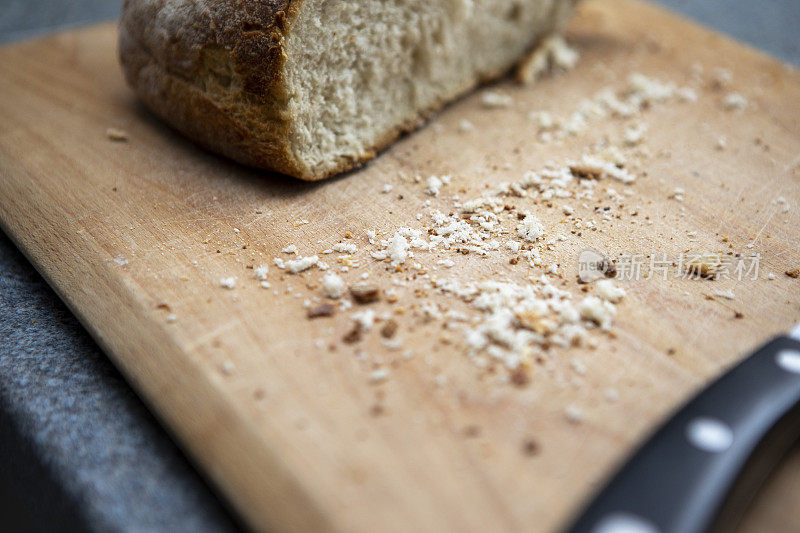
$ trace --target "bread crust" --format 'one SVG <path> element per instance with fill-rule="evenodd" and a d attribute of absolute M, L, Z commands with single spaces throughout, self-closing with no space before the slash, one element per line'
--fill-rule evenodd
<path fill-rule="evenodd" d="M 290 144 L 290 133 L 294 118 L 289 111 L 287 85 L 284 66 L 287 60 L 286 41 L 304 0 L 124 0 L 120 27 L 119 54 L 126 80 L 148 107 L 167 122 L 200 145 L 246 165 L 285 174 L 308 181 L 320 180 L 352 169 L 373 158 L 401 135 L 417 128 L 449 101 L 443 98 L 385 135 L 356 157 L 343 157 L 325 172 L 314 172 L 294 156 Z M 464 91 L 506 73 L 502 71 L 488 74 L 465 87 Z M 565 18 L 556 14 L 554 9 L 553 19 Z"/>
<path fill-rule="evenodd" d="M 284 77 L 285 39 L 303 0 L 201 0 L 190 2 L 175 0 L 124 0 L 120 25 L 119 54 L 126 80 L 148 107 L 167 122 L 201 145 L 244 164 L 312 180 L 294 157 L 289 146 L 289 131 L 291 120 L 286 111 L 287 96 Z"/>

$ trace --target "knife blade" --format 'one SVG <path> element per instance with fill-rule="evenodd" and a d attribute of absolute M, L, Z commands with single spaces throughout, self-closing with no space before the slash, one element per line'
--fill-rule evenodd
<path fill-rule="evenodd" d="M 772 340 L 724 374 L 683 406 L 634 453 L 566 531 L 576 533 L 697 533 L 710 530 L 727 531 L 736 523 L 759 487 L 789 449 L 800 437 L 800 323 L 789 334 Z"/>

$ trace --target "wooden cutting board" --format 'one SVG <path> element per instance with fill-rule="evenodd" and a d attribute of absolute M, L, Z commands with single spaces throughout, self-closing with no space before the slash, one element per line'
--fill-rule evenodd
<path fill-rule="evenodd" d="M 487 110 L 476 93 L 447 108 L 429 126 L 405 138 L 361 171 L 316 185 L 244 169 L 196 148 L 149 115 L 126 87 L 117 67 L 114 26 L 101 26 L 2 48 L 0 57 L 0 220 L 5 230 L 62 297 L 191 456 L 253 528 L 282 530 L 405 531 L 551 530 L 565 523 L 639 440 L 692 393 L 764 341 L 800 320 L 800 281 L 783 273 L 800 266 L 800 73 L 761 54 L 651 6 L 632 0 L 586 1 L 570 28 L 570 38 L 583 57 L 573 72 L 553 75 L 528 88 L 503 81 L 498 88 L 513 98 L 510 107 Z M 559 204 L 519 205 L 535 210 L 547 227 L 560 229 L 568 238 L 544 254 L 563 269 L 564 289 L 580 295 L 574 271 L 578 251 L 589 246 L 614 254 L 721 250 L 761 256 L 758 281 L 657 279 L 627 283 L 612 335 L 600 335 L 597 349 L 580 348 L 554 353 L 546 367 L 534 366 L 531 384 L 517 388 L 480 369 L 466 357 L 457 334 L 420 319 L 419 301 L 409 288 L 394 305 L 384 301 L 372 307 L 396 315 L 404 351 L 392 352 L 374 331 L 355 346 L 339 341 L 350 327 L 350 311 L 310 322 L 302 301 L 320 294 L 318 269 L 290 277 L 271 267 L 272 290 L 261 288 L 248 267 L 269 262 L 290 242 L 309 254 L 345 238 L 367 251 L 365 232 L 415 224 L 426 200 L 446 210 L 455 196 L 478 196 L 487 183 L 519 179 L 525 171 L 576 156 L 605 137 L 617 141 L 630 121 L 604 119 L 563 142 L 542 143 L 528 113 L 542 109 L 564 117 L 604 86 L 621 89 L 633 71 L 686 86 L 699 73 L 695 64 L 705 67 L 697 104 L 672 102 L 646 109 L 638 120 L 648 126 L 635 184 L 601 183 L 597 191 L 628 190 L 629 195 L 595 231 L 572 233 Z M 750 528 L 800 530 L 800 515 L 784 513 L 800 483 L 797 459 L 751 515 Z M 521 280 L 542 270 L 500 259 L 465 256 L 447 275 Z M 385 264 L 364 260 L 344 276 L 352 283 L 365 271 L 381 287 L 404 275 L 387 272 Z M 433 199 L 410 176 L 451 173 L 454 182 Z M 708 83 L 716 66 L 733 72 L 730 88 L 716 91 Z M 722 100 L 734 90 L 749 100 L 744 111 L 727 111 Z M 372 382 L 375 357 L 391 370 L 389 380 Z M 126 130 L 129 142 L 112 142 L 105 134 L 110 127 Z M 436 253 L 416 257 L 437 277 Z M 575 206 L 578 217 L 601 218 L 590 208 Z M 220 288 L 220 278 L 237 277 L 234 290 Z M 732 301 L 713 294 L 729 289 L 736 295 Z M 462 131 L 461 119 L 470 119 L 476 130 Z M 682 202 L 672 196 L 676 187 L 685 189 Z M 790 211 L 773 202 L 782 195 Z"/>

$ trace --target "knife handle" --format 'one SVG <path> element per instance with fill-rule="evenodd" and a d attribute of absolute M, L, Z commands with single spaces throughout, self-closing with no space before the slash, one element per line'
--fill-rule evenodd
<path fill-rule="evenodd" d="M 781 337 L 772 341 L 729 371 L 684 406 L 636 452 L 567 531 L 574 533 L 688 533 L 719 530 L 736 522 L 757 488 L 800 435 L 800 342 L 788 337 Z"/>

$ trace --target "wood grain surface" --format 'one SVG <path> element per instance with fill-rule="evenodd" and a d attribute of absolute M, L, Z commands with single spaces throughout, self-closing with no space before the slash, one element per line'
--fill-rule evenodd
<path fill-rule="evenodd" d="M 315 185 L 248 170 L 195 148 L 147 113 L 124 85 L 116 60 L 114 27 L 102 26 L 2 48 L 0 57 L 0 222 L 192 457 L 253 528 L 263 530 L 408 531 L 552 530 L 565 523 L 641 438 L 700 387 L 764 341 L 800 320 L 800 281 L 783 273 L 800 265 L 800 74 L 787 66 L 651 6 L 632 0 L 589 1 L 581 6 L 568 35 L 583 57 L 574 71 L 550 76 L 530 88 L 503 81 L 496 87 L 513 98 L 507 109 L 485 109 L 478 93 L 449 106 L 427 127 L 405 138 L 360 171 Z M 421 319 L 413 293 L 373 307 L 396 315 L 409 360 L 390 350 L 373 333 L 355 347 L 339 342 L 350 326 L 349 313 L 309 321 L 302 301 L 320 293 L 318 269 L 290 277 L 272 266 L 269 291 L 260 287 L 248 267 L 270 262 L 290 242 L 309 254 L 342 240 L 347 232 L 366 250 L 365 230 L 389 231 L 400 225 L 414 225 L 428 197 L 409 176 L 450 173 L 455 179 L 431 204 L 447 210 L 454 194 L 478 196 L 487 184 L 516 179 L 550 161 L 574 157 L 605 138 L 618 139 L 629 121 L 605 119 L 563 142 L 540 143 L 529 111 L 547 110 L 563 117 L 604 86 L 621 89 L 634 71 L 682 85 L 691 84 L 698 63 L 706 73 L 695 104 L 672 102 L 646 109 L 638 120 L 648 125 L 637 181 L 628 187 L 612 182 L 599 187 L 631 190 L 619 217 L 597 225 L 599 230 L 571 233 L 560 207 L 532 206 L 547 227 L 561 228 L 567 239 L 545 255 L 564 270 L 563 289 L 581 295 L 573 273 L 579 250 L 590 247 L 613 254 L 719 250 L 760 255 L 760 279 L 702 281 L 673 278 L 629 281 L 611 335 L 599 335 L 598 347 L 560 351 L 521 388 L 482 373 L 466 356 L 457 336 Z M 800 482 L 796 452 L 745 521 L 749 530 L 800 530 L 800 515 L 785 512 Z M 484 259 L 466 256 L 451 271 L 464 279 L 502 277 L 521 281 L 540 270 L 509 263 L 507 256 Z M 352 282 L 364 271 L 385 288 L 398 276 L 383 263 L 365 261 L 346 276 Z M 370 378 L 375 366 L 363 353 L 382 358 L 391 366 L 390 378 L 377 385 Z M 734 73 L 730 89 L 715 90 L 708 81 L 717 66 Z M 723 100 L 733 90 L 749 100 L 744 111 L 726 111 Z M 128 142 L 113 142 L 105 133 L 111 127 L 127 131 Z M 233 291 L 220 287 L 221 277 L 238 277 Z M 458 126 L 464 118 L 476 125 L 471 133 Z M 566 416 L 567 407 L 581 410 L 580 420 Z M 437 253 L 418 259 L 434 268 Z M 671 197 L 678 186 L 686 191 L 682 202 Z M 379 194 L 386 183 L 393 185 L 393 194 Z M 713 295 L 731 289 L 734 300 Z M 790 211 L 773 201 L 784 196 Z"/>

